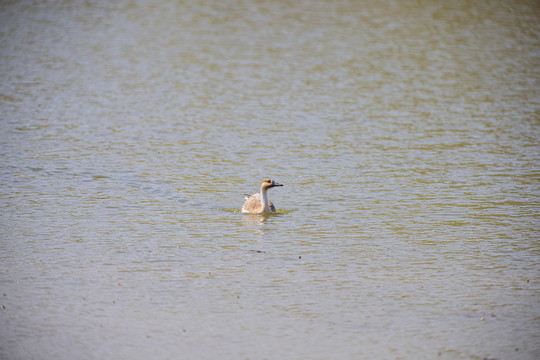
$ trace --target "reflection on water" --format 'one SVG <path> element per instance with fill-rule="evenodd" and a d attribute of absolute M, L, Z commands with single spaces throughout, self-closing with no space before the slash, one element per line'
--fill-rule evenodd
<path fill-rule="evenodd" d="M 245 226 L 247 230 L 249 230 L 255 234 L 262 235 L 264 234 L 265 226 L 269 216 L 272 216 L 270 215 L 261 215 L 251 214 L 247 214 L 243 216 L 243 221 Z"/>
<path fill-rule="evenodd" d="M 189 358 L 415 358 L 468 359 L 474 358 L 539 359 L 539 282 L 540 129 L 539 6 L 535 1 L 447 2 L 272 1 L 184 3 L 166 1 L 43 3 L 12 2 L 0 5 L 0 109 L 0 204 L 2 208 L 0 232 L 0 358 L 175 358 L 180 353 Z M 243 194 L 267 176 L 288 185 L 271 196 L 279 210 L 270 216 L 240 214 Z"/>

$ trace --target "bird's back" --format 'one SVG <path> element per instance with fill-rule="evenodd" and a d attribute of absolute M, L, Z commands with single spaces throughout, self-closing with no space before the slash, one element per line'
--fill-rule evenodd
<path fill-rule="evenodd" d="M 264 209 L 261 204 L 261 196 L 258 192 L 257 194 L 249 195 L 245 197 L 245 199 L 244 203 L 242 207 L 242 212 L 247 213 L 260 213 L 264 211 Z M 270 200 L 268 200 L 268 204 L 271 212 L 274 213 L 276 212 L 275 208 L 273 204 Z"/>

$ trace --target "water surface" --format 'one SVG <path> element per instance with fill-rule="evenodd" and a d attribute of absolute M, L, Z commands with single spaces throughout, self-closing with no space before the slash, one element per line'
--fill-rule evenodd
<path fill-rule="evenodd" d="M 0 5 L 0 170 L 0 357 L 12 359 L 145 359 L 149 358 L 300 359 L 356 358 L 361 359 L 535 359 L 540 357 L 540 227 L 538 215 L 540 188 L 540 8 L 535 1 L 448 2 L 398 1 L 308 1 L 298 2 L 269 1 L 183 2 L 172 1 L 106 2 L 6 2 Z M 286 185 L 268 192 L 280 213 L 264 218 L 239 213 L 244 193 L 254 193 L 266 176 Z"/>

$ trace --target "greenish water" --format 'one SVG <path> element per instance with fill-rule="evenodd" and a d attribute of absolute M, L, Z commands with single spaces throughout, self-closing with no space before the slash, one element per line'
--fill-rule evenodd
<path fill-rule="evenodd" d="M 0 359 L 178 359 L 219 359 L 536 359 L 540 357 L 540 143 L 540 8 L 535 1 L 450 2 L 438 1 L 254 1 L 164 2 L 3 2 L 0 6 L 0 295 Z M 270 177 L 285 186 L 268 191 L 278 213 L 265 217 L 240 214 L 244 194 L 256 193 L 262 179 Z"/>

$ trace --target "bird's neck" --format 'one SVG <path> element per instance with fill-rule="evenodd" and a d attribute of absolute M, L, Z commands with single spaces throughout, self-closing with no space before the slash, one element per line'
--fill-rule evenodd
<path fill-rule="evenodd" d="M 263 206 L 264 210 L 264 212 L 269 212 L 270 210 L 268 203 L 268 200 L 267 189 L 261 188 L 260 195 L 261 193 L 261 205 Z"/>

